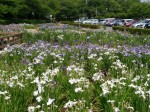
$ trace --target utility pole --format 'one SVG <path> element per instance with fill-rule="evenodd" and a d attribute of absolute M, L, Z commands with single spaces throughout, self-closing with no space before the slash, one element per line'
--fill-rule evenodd
<path fill-rule="evenodd" d="M 97 6 L 96 8 L 96 17 L 97 15 Z"/>
<path fill-rule="evenodd" d="M 86 5 L 88 2 L 88 0 L 86 0 Z"/>
<path fill-rule="evenodd" d="M 88 0 L 84 1 L 86 2 L 85 7 L 89 6 L 88 5 Z M 86 16 L 88 14 L 86 13 L 85 13 Z M 87 10 L 85 11 L 87 12 Z"/>

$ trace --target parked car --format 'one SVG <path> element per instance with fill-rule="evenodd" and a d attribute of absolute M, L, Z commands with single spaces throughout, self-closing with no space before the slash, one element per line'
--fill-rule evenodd
<path fill-rule="evenodd" d="M 97 19 L 91 19 L 90 25 L 91 24 L 99 24 L 99 20 Z"/>
<path fill-rule="evenodd" d="M 78 19 L 73 22 L 77 23 L 81 23 L 85 20 L 82 19 Z"/>
<path fill-rule="evenodd" d="M 81 23 L 87 19 L 86 17 L 81 17 L 73 22 L 77 23 Z"/>
<path fill-rule="evenodd" d="M 121 20 L 117 22 L 117 26 L 124 26 L 124 22 Z"/>
<path fill-rule="evenodd" d="M 103 25 L 105 24 L 106 20 L 107 19 L 101 19 L 99 23 Z"/>
<path fill-rule="evenodd" d="M 115 26 L 120 26 L 118 25 L 122 23 L 119 23 L 122 21 L 120 19 L 116 19 L 111 22 L 109 24 L 110 27 Z"/>
<path fill-rule="evenodd" d="M 133 21 L 133 19 L 123 19 L 122 18 L 123 22 L 127 23 L 131 21 Z"/>
<path fill-rule="evenodd" d="M 150 22 L 150 19 L 144 19 L 146 20 L 141 20 L 133 24 L 131 27 L 138 28 L 144 28 L 146 24 Z"/>
<path fill-rule="evenodd" d="M 86 19 L 88 20 L 85 20 L 81 23 L 85 24 L 89 24 L 90 23 L 90 19 Z"/>
<path fill-rule="evenodd" d="M 136 28 L 140 25 L 144 23 L 144 20 L 141 20 L 131 25 L 131 27 Z"/>
<path fill-rule="evenodd" d="M 150 19 L 146 19 L 143 21 L 144 22 L 138 25 L 137 24 L 137 28 L 145 28 L 145 25 L 150 22 Z"/>
<path fill-rule="evenodd" d="M 100 24 L 105 25 L 106 25 L 106 23 L 110 21 L 115 20 L 115 18 L 105 18 L 104 20 L 100 22 Z"/>
<path fill-rule="evenodd" d="M 99 23 L 101 24 L 105 19 L 99 19 Z"/>
<path fill-rule="evenodd" d="M 84 21 L 83 20 L 83 24 L 99 24 L 99 20 L 97 19 L 88 19 Z"/>
<path fill-rule="evenodd" d="M 109 19 L 111 20 L 107 20 L 105 24 L 107 25 L 105 26 L 111 26 L 111 24 L 114 23 L 112 22 L 116 20 L 114 19 Z"/>
<path fill-rule="evenodd" d="M 126 27 L 130 27 L 131 26 L 135 23 L 139 21 L 137 20 L 133 20 L 131 21 L 126 23 Z"/>
<path fill-rule="evenodd" d="M 134 20 L 132 19 L 122 19 L 122 25 L 120 26 L 127 26 L 125 25 L 132 21 Z"/>
<path fill-rule="evenodd" d="M 149 23 L 145 24 L 145 28 L 150 28 L 150 21 Z"/>

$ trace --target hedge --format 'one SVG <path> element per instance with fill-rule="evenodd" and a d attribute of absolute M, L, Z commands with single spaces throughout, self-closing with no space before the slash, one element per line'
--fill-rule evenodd
<path fill-rule="evenodd" d="M 100 25 L 96 25 L 86 24 L 81 24 L 68 21 L 61 21 L 61 23 L 66 24 L 67 24 L 79 27 L 80 26 L 84 28 L 99 29 L 100 27 Z"/>
<path fill-rule="evenodd" d="M 118 26 L 113 26 L 113 28 L 111 29 L 121 31 L 126 31 L 132 34 L 136 34 L 143 35 L 143 34 L 150 35 L 150 29 L 146 29 L 136 28 L 131 28 Z"/>
<path fill-rule="evenodd" d="M 44 20 L 37 20 L 33 19 L 35 20 L 23 19 L 14 19 L 6 20 L 8 19 L 5 20 L 1 19 L 0 22 L 0 24 L 5 24 L 18 23 L 24 23 L 35 24 L 46 23 L 48 21 Z"/>

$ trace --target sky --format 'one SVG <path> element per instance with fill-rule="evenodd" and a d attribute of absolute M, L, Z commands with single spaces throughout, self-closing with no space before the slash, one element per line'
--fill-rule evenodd
<path fill-rule="evenodd" d="M 141 0 L 142 2 L 149 1 L 150 1 L 150 0 Z"/>

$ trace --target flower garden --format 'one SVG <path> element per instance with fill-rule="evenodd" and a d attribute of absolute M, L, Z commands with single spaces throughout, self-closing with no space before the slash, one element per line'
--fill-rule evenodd
<path fill-rule="evenodd" d="M 41 30 L 36 34 L 24 33 L 23 38 L 24 44 L 9 46 L 0 52 L 0 112 L 150 112 L 150 39 L 149 35 L 145 36 L 137 35 L 123 34 L 119 32 L 106 32 L 102 31 L 98 32 L 82 31 L 84 32 L 73 31 L 69 29 L 50 29 L 46 30 Z"/>

